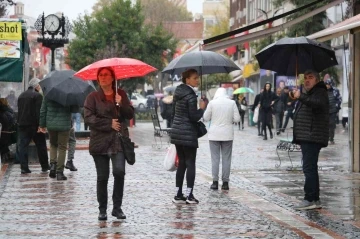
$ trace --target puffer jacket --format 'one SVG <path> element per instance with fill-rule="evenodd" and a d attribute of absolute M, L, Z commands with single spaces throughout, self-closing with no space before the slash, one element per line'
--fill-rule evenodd
<path fill-rule="evenodd" d="M 60 104 L 54 101 L 44 98 L 41 106 L 40 113 L 40 119 L 39 126 L 43 128 L 47 127 L 46 128 L 51 131 L 69 131 L 71 128 L 72 123 L 71 122 L 71 113 L 75 113 L 79 111 L 79 107 L 77 106 L 63 106 Z"/>
<path fill-rule="evenodd" d="M 197 108 L 197 97 L 193 89 L 189 86 L 185 84 L 182 84 L 176 88 L 174 96 L 174 112 L 172 128 L 170 133 L 171 139 L 171 144 L 181 145 L 191 147 L 198 147 L 198 143 L 197 130 L 196 122 L 200 120 L 203 115 L 204 110 Z"/>
<path fill-rule="evenodd" d="M 109 101 L 107 101 L 104 92 L 100 88 L 97 92 L 93 92 L 87 96 L 84 106 L 84 116 L 85 122 L 90 128 L 90 134 L 89 151 L 91 155 L 108 154 L 115 154 L 122 151 L 120 141 L 116 131 L 112 128 L 112 119 L 118 118 L 121 123 L 121 133 L 127 136 L 129 135 L 125 120 L 126 119 L 132 119 L 134 116 L 134 111 L 126 94 L 123 90 L 119 89 L 118 93 L 122 98 L 121 105 L 118 110 L 116 104 Z"/>
<path fill-rule="evenodd" d="M 329 101 L 326 87 L 323 81 L 319 81 L 310 91 L 305 94 L 302 93 L 298 100 L 300 100 L 295 110 L 294 121 L 294 133 L 293 142 L 301 145 L 301 143 L 315 143 L 319 144 L 323 147 L 327 147 L 329 138 Z"/>
<path fill-rule="evenodd" d="M 331 89 L 328 89 L 329 107 L 329 111 L 330 115 L 332 113 L 337 113 L 338 111 L 337 100 L 334 94 L 334 92 L 333 88 L 329 88 Z"/>

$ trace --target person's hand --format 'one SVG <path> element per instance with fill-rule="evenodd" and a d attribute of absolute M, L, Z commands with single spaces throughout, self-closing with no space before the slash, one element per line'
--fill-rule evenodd
<path fill-rule="evenodd" d="M 39 127 L 37 132 L 40 133 L 44 133 L 45 134 L 47 130 L 46 129 L 45 127 Z"/>
<path fill-rule="evenodd" d="M 121 127 L 121 125 L 118 121 L 118 119 L 112 119 L 112 128 L 116 131 L 120 131 Z"/>
<path fill-rule="evenodd" d="M 299 98 L 301 94 L 300 90 L 296 90 L 294 94 L 294 98 L 298 99 Z"/>
<path fill-rule="evenodd" d="M 273 100 L 271 103 L 271 107 L 274 103 L 274 102 Z"/>
<path fill-rule="evenodd" d="M 201 98 L 199 105 L 200 108 L 204 110 L 206 108 L 206 104 Z"/>
<path fill-rule="evenodd" d="M 116 94 L 115 99 L 115 100 L 117 104 L 117 105 L 121 105 L 121 103 L 122 97 L 118 94 Z"/>
<path fill-rule="evenodd" d="M 286 104 L 290 106 L 291 104 L 291 102 L 289 102 Z"/>

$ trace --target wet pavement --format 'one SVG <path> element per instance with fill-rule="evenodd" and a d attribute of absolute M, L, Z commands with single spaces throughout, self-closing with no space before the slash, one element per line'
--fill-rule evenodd
<path fill-rule="evenodd" d="M 131 129 L 131 137 L 140 147 L 136 149 L 137 161 L 134 166 L 127 166 L 127 170 L 123 210 L 127 216 L 127 220 L 118 220 L 110 215 L 112 207 L 111 197 L 113 181 L 110 176 L 109 193 L 108 222 L 97 221 L 96 180 L 96 173 L 93 161 L 87 150 L 77 150 L 74 161 L 79 170 L 75 172 L 65 171 L 68 181 L 56 181 L 43 174 L 38 164 L 31 164 L 32 174 L 22 176 L 18 165 L 4 165 L 0 174 L 0 238 L 353 238 L 360 237 L 360 174 L 348 173 L 347 133 L 338 128 L 336 143 L 321 151 L 319 164 L 321 168 L 320 174 L 321 198 L 324 209 L 308 212 L 297 212 L 291 208 L 302 199 L 304 178 L 298 167 L 291 171 L 286 170 L 291 165 L 284 151 L 281 155 L 283 159 L 280 168 L 274 167 L 278 160 L 275 150 L 280 137 L 265 141 L 258 137 L 255 128 L 246 128 L 242 131 L 235 130 L 230 191 L 211 191 L 211 163 L 208 143 L 206 136 L 201 139 L 197 159 L 197 175 L 194 192 L 201 204 L 176 206 L 170 202 L 175 193 L 175 172 L 168 172 L 163 169 L 163 159 L 166 152 L 165 146 L 159 149 L 153 146 L 153 129 L 151 123 L 138 123 L 136 127 Z M 293 153 L 294 166 L 301 166 L 300 153 Z M 87 139 L 78 140 L 78 148 L 86 149 Z"/>

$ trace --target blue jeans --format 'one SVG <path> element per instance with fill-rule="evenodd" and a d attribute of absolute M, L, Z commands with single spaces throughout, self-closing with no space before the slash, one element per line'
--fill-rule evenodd
<path fill-rule="evenodd" d="M 318 159 L 321 148 L 321 144 L 311 143 L 301 143 L 301 147 L 303 164 L 303 170 L 305 177 L 305 186 L 304 184 L 305 197 L 304 199 L 311 202 L 319 200 L 319 195 L 320 191 L 319 186 L 318 163 Z"/>
<path fill-rule="evenodd" d="M 74 123 L 75 121 L 76 127 L 76 131 L 80 131 L 81 123 L 81 113 L 72 113 L 72 119 Z"/>

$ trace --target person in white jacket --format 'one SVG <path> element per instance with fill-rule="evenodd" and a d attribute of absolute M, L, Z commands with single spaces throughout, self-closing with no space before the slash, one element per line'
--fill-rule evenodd
<path fill-rule="evenodd" d="M 233 127 L 233 123 L 238 123 L 240 120 L 240 115 L 237 107 L 235 101 L 229 99 L 225 88 L 219 88 L 216 92 L 213 100 L 210 101 L 204 114 L 203 117 L 205 121 L 211 121 L 208 131 L 208 136 L 211 154 L 212 164 L 212 171 L 213 183 L 210 188 L 214 190 L 218 190 L 220 156 L 220 151 L 222 155 L 222 190 L 229 190 L 229 180 L 231 163 L 234 132 Z"/>

